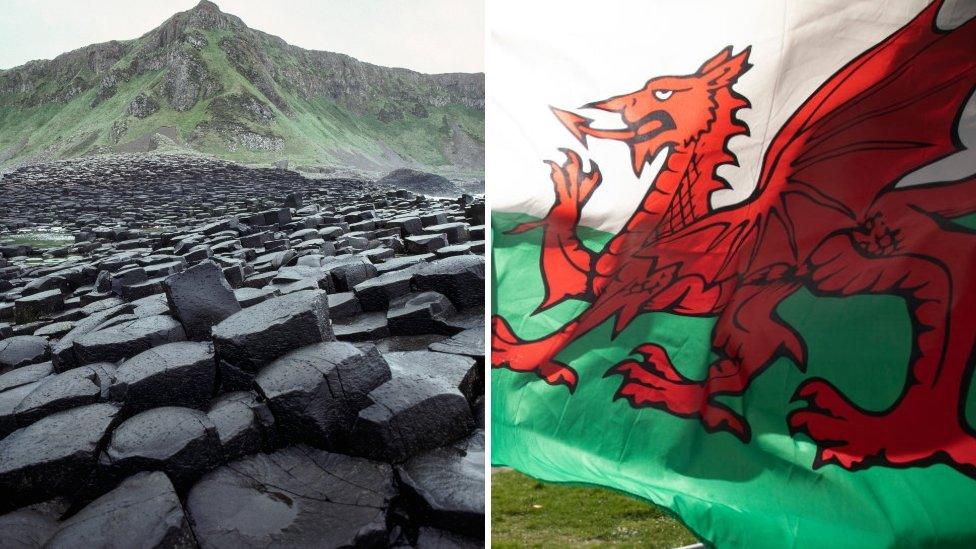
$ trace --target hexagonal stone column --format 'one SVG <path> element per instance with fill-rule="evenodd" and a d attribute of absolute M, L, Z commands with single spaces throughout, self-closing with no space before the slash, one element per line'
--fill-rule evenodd
<path fill-rule="evenodd" d="M 246 373 L 255 373 L 262 366 L 292 350 L 315 343 L 334 340 L 331 324 L 329 318 L 326 292 L 319 290 L 305 290 L 269 299 L 232 315 L 213 328 L 213 339 L 219 358 Z"/>
<path fill-rule="evenodd" d="M 222 269 L 213 260 L 206 260 L 182 272 L 169 276 L 162 282 L 170 309 L 183 326 L 188 338 L 192 340 L 210 339 L 212 327 L 242 309 L 224 275 Z"/>

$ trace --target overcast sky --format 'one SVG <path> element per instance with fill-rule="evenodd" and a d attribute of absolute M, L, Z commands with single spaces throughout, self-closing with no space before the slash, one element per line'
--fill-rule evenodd
<path fill-rule="evenodd" d="M 304 48 L 345 53 L 364 61 L 386 66 L 404 67 L 423 72 L 482 72 L 484 65 L 484 0 L 215 0 L 221 10 L 238 16 L 249 26 L 280 37 L 290 43 Z M 11 68 L 35 59 L 50 59 L 61 53 L 94 43 L 135 38 L 156 27 L 174 13 L 192 8 L 199 0 L 0 0 L 0 68 Z"/>

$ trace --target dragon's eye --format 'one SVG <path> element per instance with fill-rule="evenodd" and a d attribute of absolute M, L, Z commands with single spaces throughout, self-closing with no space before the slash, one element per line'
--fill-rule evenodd
<path fill-rule="evenodd" d="M 654 95 L 657 99 L 663 101 L 669 98 L 673 94 L 673 90 L 655 90 Z"/>

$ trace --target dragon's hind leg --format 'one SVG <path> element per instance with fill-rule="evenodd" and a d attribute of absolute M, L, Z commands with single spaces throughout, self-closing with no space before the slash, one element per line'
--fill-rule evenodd
<path fill-rule="evenodd" d="M 727 431 L 747 442 L 752 433 L 746 419 L 714 399 L 721 395 L 737 395 L 743 393 L 755 376 L 781 356 L 788 356 L 802 366 L 805 354 L 801 343 L 794 331 L 780 320 L 775 312 L 776 306 L 799 286 L 796 282 L 776 281 L 762 284 L 750 284 L 739 287 L 720 317 L 713 332 L 713 348 L 721 357 L 709 366 L 706 378 L 700 381 L 685 377 L 674 367 L 666 350 L 656 344 L 646 343 L 633 350 L 640 359 L 626 359 L 612 368 L 607 375 L 620 375 L 624 377 L 616 397 L 626 399 L 635 407 L 655 407 L 681 417 L 698 418 L 708 432 Z"/>
<path fill-rule="evenodd" d="M 937 217 L 913 204 L 904 203 L 896 193 L 878 203 L 861 230 L 828 238 L 812 256 L 808 266 L 814 291 L 838 297 L 866 293 L 902 295 L 906 300 L 914 327 L 914 348 L 902 394 L 888 409 L 876 413 L 857 406 L 826 380 L 812 379 L 799 386 L 794 399 L 805 401 L 807 405 L 791 413 L 788 421 L 792 431 L 807 433 L 818 445 L 817 466 L 833 462 L 851 470 L 877 464 L 904 466 L 943 462 L 976 476 L 976 435 L 966 421 L 964 403 L 973 366 L 972 350 L 976 336 L 976 277 L 976 236 L 963 231 L 947 230 Z"/>

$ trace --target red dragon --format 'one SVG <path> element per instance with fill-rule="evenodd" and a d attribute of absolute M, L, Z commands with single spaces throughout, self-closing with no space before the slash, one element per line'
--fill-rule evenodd
<path fill-rule="evenodd" d="M 786 122 L 766 150 L 759 179 L 750 197 L 732 206 L 712 208 L 710 193 L 728 186 L 715 169 L 736 162 L 727 141 L 750 130 L 735 114 L 751 104 L 732 87 L 749 68 L 749 47 L 735 55 L 731 46 L 704 63 L 693 75 L 654 77 L 640 90 L 585 106 L 621 114 L 625 129 L 591 128 L 592 120 L 555 108 L 552 112 L 585 147 L 587 137 L 627 142 L 635 174 L 663 150 L 667 160 L 631 219 L 598 253 L 586 248 L 576 236 L 582 209 L 602 181 L 595 162 L 587 172 L 579 155 L 567 149 L 562 165 L 550 161 L 556 201 L 543 220 L 519 225 L 512 233 L 543 229 L 541 262 L 546 292 L 538 312 L 571 298 L 590 303 L 580 315 L 549 335 L 532 341 L 520 338 L 500 315 L 492 319 L 492 366 L 536 374 L 550 384 L 576 388 L 578 372 L 555 358 L 568 344 L 609 320 L 615 337 L 640 313 L 655 311 L 717 318 L 711 338 L 715 359 L 703 380 L 687 378 L 674 367 L 665 349 L 651 341 L 636 347 L 629 358 L 607 368 L 623 380 L 616 395 L 636 407 L 653 407 L 681 417 L 698 419 L 708 432 L 727 431 L 748 442 L 752 433 L 745 418 L 715 399 L 720 395 L 741 395 L 756 376 L 782 356 L 805 369 L 805 345 L 798 333 L 776 315 L 777 305 L 802 287 L 819 296 L 892 295 L 903 297 L 913 324 L 913 350 L 903 390 L 893 405 L 880 412 L 861 409 L 824 378 L 804 380 L 793 397 L 805 403 L 786 418 L 792 433 L 805 432 L 819 446 L 814 468 L 831 462 L 851 470 L 876 465 L 903 467 L 943 463 L 976 477 L 976 434 L 965 419 L 966 396 L 976 360 L 976 234 L 950 219 L 976 211 L 976 176 L 924 185 L 898 186 L 904 176 L 964 149 L 958 134 L 959 120 L 976 87 L 976 18 L 947 31 L 939 29 L 934 22 L 942 1 L 936 0 L 902 28 L 834 73 Z"/>

